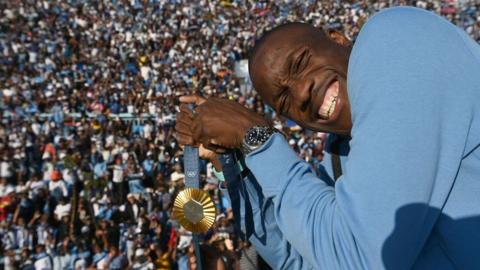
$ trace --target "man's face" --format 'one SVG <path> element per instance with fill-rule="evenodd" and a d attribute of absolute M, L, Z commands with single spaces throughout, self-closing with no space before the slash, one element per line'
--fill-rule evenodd
<path fill-rule="evenodd" d="M 257 54 L 252 60 L 250 73 L 255 87 L 265 101 L 279 113 L 293 120 L 303 127 L 317 131 L 325 131 L 349 136 L 351 125 L 350 106 L 346 89 L 346 76 L 348 64 L 348 50 L 324 36 L 311 32 L 314 30 L 294 29 L 290 28 L 271 34 L 260 48 Z"/>

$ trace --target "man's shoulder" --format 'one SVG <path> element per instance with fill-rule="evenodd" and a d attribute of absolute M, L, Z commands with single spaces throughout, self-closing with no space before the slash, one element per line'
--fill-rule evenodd
<path fill-rule="evenodd" d="M 412 63 L 419 59 L 425 62 L 434 64 L 439 68 L 439 64 L 446 63 L 438 60 L 446 55 L 450 55 L 454 64 L 459 61 L 457 56 L 471 54 L 466 48 L 459 29 L 454 25 L 443 18 L 429 11 L 411 7 L 397 7 L 384 10 L 371 17 L 362 28 L 355 42 L 350 59 L 349 68 L 349 72 L 354 71 L 359 68 L 363 69 L 364 65 L 359 65 L 355 62 L 359 62 L 370 65 L 374 62 L 377 64 L 373 68 L 393 68 L 395 63 L 403 63 L 407 60 Z M 377 59 L 378 61 L 371 61 Z"/>
<path fill-rule="evenodd" d="M 355 44 L 360 46 L 364 43 L 380 42 L 386 46 L 401 46 L 410 47 L 430 45 L 434 45 L 440 42 L 448 42 L 452 37 L 459 38 L 457 27 L 443 18 L 429 11 L 412 7 L 396 7 L 380 11 L 370 18 L 362 28 Z"/>
<path fill-rule="evenodd" d="M 407 28 L 413 28 L 423 30 L 430 30 L 422 28 L 428 24 L 433 24 L 442 27 L 452 27 L 452 24 L 442 17 L 430 11 L 413 7 L 404 6 L 406 7 L 397 7 L 385 9 L 375 14 L 369 19 L 365 25 L 366 28 L 371 27 L 377 27 L 381 28 L 385 27 L 388 29 L 393 31 L 398 30 L 403 30 Z"/>
<path fill-rule="evenodd" d="M 480 65 L 478 60 L 473 57 L 473 50 L 480 55 L 477 44 L 466 46 L 468 36 L 456 26 L 432 12 L 410 7 L 400 7 L 385 10 L 373 16 L 363 27 L 356 41 L 349 59 L 348 76 L 348 84 L 349 98 L 352 105 L 352 113 L 369 112 L 374 104 L 392 108 L 400 103 L 407 104 L 411 109 L 416 103 L 418 111 L 434 110 L 432 106 L 444 108 L 447 101 L 452 110 L 458 108 L 460 104 L 471 104 L 474 96 L 478 95 L 475 91 L 478 80 L 478 75 L 475 71 Z M 425 104 L 422 100 L 429 100 L 429 107 Z M 465 109 L 462 113 L 469 113 L 464 105 Z M 425 98 L 419 100 L 420 95 Z"/>

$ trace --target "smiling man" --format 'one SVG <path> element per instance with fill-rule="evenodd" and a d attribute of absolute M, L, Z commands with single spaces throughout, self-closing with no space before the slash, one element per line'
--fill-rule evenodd
<path fill-rule="evenodd" d="M 342 155 L 343 174 L 332 187 L 328 178 L 336 178 L 330 162 L 324 165 L 330 176 L 318 178 L 307 163 L 299 159 L 283 136 L 270 127 L 268 121 L 231 101 L 216 99 L 201 100 L 197 97 L 183 97 L 182 102 L 197 102 L 195 115 L 184 106 L 177 119 L 177 138 L 184 144 L 201 143 L 211 149 L 238 148 L 244 153 L 246 163 L 261 188 L 262 199 L 256 200 L 264 214 L 254 216 L 254 222 L 272 230 L 276 241 L 257 241 L 262 253 L 275 268 L 356 269 L 480 269 L 480 229 L 480 95 L 480 47 L 463 32 L 445 20 L 429 12 L 413 8 L 393 8 L 381 12 L 370 19 L 362 29 L 353 48 L 340 38 L 331 39 L 321 31 L 304 24 L 289 24 L 270 31 L 254 48 L 250 63 L 250 74 L 255 88 L 269 105 L 306 128 L 334 133 L 341 138 L 339 147 L 327 147 L 327 152 Z M 284 262 L 287 258 L 299 263 L 277 265 L 277 261 Z"/>
<path fill-rule="evenodd" d="M 272 105 L 279 114 L 286 115 L 308 129 L 327 131 L 339 134 L 349 135 L 351 127 L 351 121 L 349 103 L 346 88 L 348 61 L 351 49 L 348 41 L 344 38 L 338 37 L 338 40 L 333 40 L 323 32 L 309 25 L 300 23 L 291 23 L 275 29 L 262 38 L 253 51 L 249 64 L 251 78 L 257 90 L 267 103 Z"/>

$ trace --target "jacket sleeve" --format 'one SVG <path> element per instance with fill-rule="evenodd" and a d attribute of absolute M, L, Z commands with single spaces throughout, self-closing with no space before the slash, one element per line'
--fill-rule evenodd
<path fill-rule="evenodd" d="M 273 204 L 271 200 L 266 200 L 258 183 L 252 174 L 242 177 L 237 167 L 233 165 L 233 156 L 229 155 L 222 156 L 223 169 L 223 173 L 227 186 L 229 196 L 236 223 L 236 227 L 240 230 L 244 238 L 254 245 L 256 250 L 265 261 L 274 269 L 313 269 L 299 254 L 284 237 L 277 225 L 275 220 Z"/>

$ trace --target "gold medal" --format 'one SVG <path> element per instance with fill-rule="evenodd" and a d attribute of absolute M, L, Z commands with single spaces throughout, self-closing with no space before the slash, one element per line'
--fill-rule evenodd
<path fill-rule="evenodd" d="M 193 188 L 186 188 L 178 194 L 174 202 L 173 213 L 180 224 L 189 231 L 196 233 L 206 232 L 215 222 L 216 212 L 215 206 L 208 193 L 199 189 Z"/>

